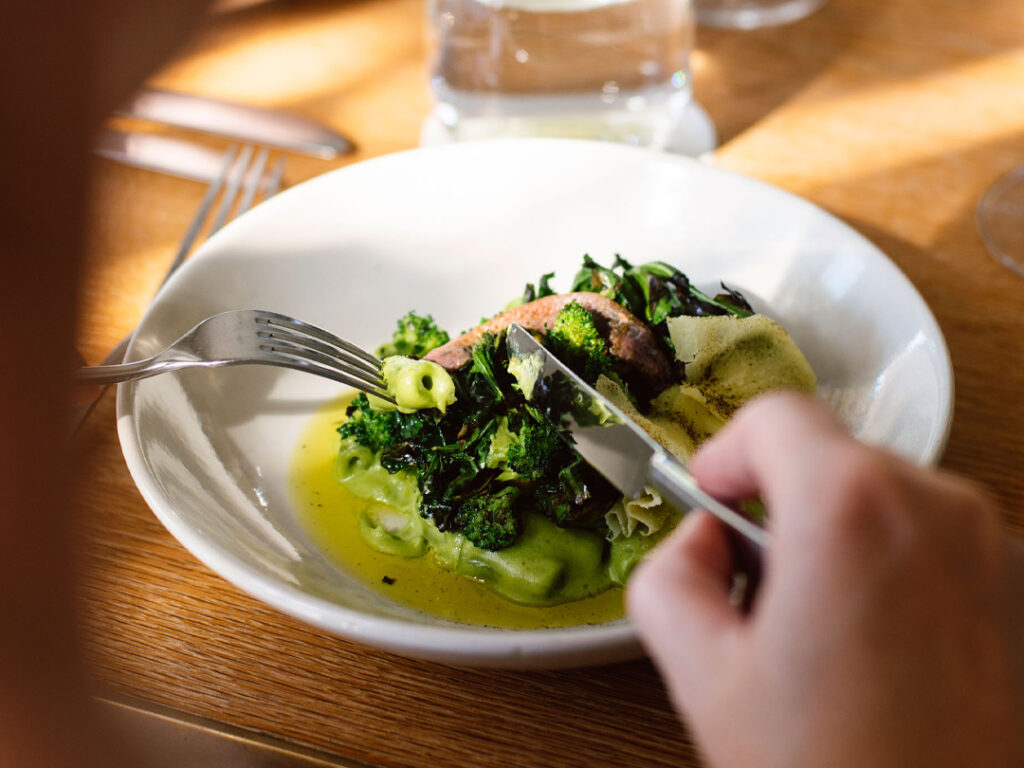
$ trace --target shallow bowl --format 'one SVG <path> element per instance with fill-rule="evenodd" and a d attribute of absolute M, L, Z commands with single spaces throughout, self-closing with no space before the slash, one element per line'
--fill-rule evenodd
<path fill-rule="evenodd" d="M 607 144 L 552 139 L 459 144 L 386 156 L 343 168 L 290 189 L 238 219 L 208 241 L 162 290 L 141 323 L 129 353 L 133 360 L 157 352 L 206 315 L 237 308 L 263 308 L 303 318 L 371 349 L 391 335 L 396 319 L 411 309 L 433 314 L 442 326 L 458 333 L 497 311 L 545 272 L 556 271 L 555 288 L 566 289 L 586 252 L 607 264 L 617 252 L 634 263 L 660 259 L 679 266 L 696 284 L 713 289 L 721 279 L 787 328 L 805 352 L 821 381 L 820 394 L 861 439 L 889 447 L 921 463 L 935 462 L 945 442 L 951 415 L 951 374 L 947 348 L 933 317 L 914 287 L 878 249 L 839 220 L 798 198 L 762 183 L 687 159 Z M 392 652 L 450 663 L 512 667 L 552 667 L 603 663 L 636 656 L 640 650 L 628 621 L 550 630 L 499 630 L 445 622 L 395 604 L 344 572 L 320 552 L 300 525 L 289 497 L 288 470 L 301 430 L 317 408 L 340 393 L 334 383 L 284 369 L 240 367 L 165 375 L 120 387 L 117 426 L 128 466 L 144 498 L 174 536 L 211 569 L 255 597 L 324 630 Z"/>

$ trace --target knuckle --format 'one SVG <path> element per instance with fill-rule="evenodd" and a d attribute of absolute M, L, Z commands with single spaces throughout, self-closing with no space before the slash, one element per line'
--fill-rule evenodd
<path fill-rule="evenodd" d="M 897 528 L 907 526 L 904 518 L 911 508 L 905 497 L 905 492 L 897 478 L 892 459 L 877 451 L 860 445 L 845 451 L 841 461 L 836 462 L 834 483 L 831 526 L 834 536 L 848 543 L 859 541 L 876 541 L 890 537 Z"/>
<path fill-rule="evenodd" d="M 952 549 L 979 563 L 997 560 L 1002 538 L 998 515 L 992 502 L 975 486 L 957 478 L 929 473 L 907 464 L 901 459 L 867 447 L 859 447 L 847 456 L 837 471 L 836 494 L 841 501 L 835 506 L 833 528 L 835 535 L 850 541 L 872 541 L 876 547 L 883 541 L 903 552 L 917 547 Z"/>
<path fill-rule="evenodd" d="M 1002 539 L 1001 526 L 996 506 L 987 492 L 980 486 L 974 483 L 960 478 L 946 477 L 939 491 L 946 502 L 946 511 L 957 531 L 962 537 L 967 537 L 974 546 L 987 550 L 996 548 Z"/>
<path fill-rule="evenodd" d="M 847 451 L 844 460 L 838 465 L 836 481 L 840 494 L 850 502 L 842 506 L 842 513 L 847 516 L 859 516 L 878 511 L 896 495 L 896 486 L 892 473 L 891 465 L 878 452 L 859 447 Z"/>

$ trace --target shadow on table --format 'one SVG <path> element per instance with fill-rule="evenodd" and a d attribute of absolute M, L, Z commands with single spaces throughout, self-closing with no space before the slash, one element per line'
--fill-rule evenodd
<path fill-rule="evenodd" d="M 1024 369 L 1016 364 L 1024 355 L 1024 281 L 983 253 L 980 241 L 972 245 L 974 214 L 972 205 L 960 215 L 940 237 L 964 246 L 954 262 L 943 257 L 939 242 L 934 248 L 922 248 L 862 222 L 849 222 L 900 266 L 922 294 L 938 320 L 949 349 L 954 371 L 955 401 L 952 431 L 941 465 L 985 485 L 1000 503 L 1006 523 L 1024 531 L 1024 479 L 1019 470 L 1024 453 L 1024 435 L 1020 431 L 1020 392 L 1024 390 Z"/>
<path fill-rule="evenodd" d="M 841 55 L 858 33 L 857 27 L 840 23 L 837 18 L 843 15 L 843 8 L 832 3 L 810 17 L 790 25 L 753 30 L 730 30 L 699 27 L 697 34 L 697 51 L 693 58 L 695 98 L 708 111 L 718 130 L 719 143 L 724 145 L 796 95 Z"/>
<path fill-rule="evenodd" d="M 872 88 L 962 66 L 1015 49 L 1024 43 L 1024 29 L 1006 22 L 1009 3 L 924 5 L 913 3 L 880 3 L 873 0 L 831 0 L 818 12 L 795 24 L 749 31 L 698 28 L 697 53 L 694 58 L 695 98 L 707 109 L 719 130 L 720 145 L 728 142 L 798 95 L 805 101 L 831 98 L 837 93 L 847 96 L 859 88 Z M 843 61 L 817 91 L 811 92 L 815 79 L 838 61 Z"/>

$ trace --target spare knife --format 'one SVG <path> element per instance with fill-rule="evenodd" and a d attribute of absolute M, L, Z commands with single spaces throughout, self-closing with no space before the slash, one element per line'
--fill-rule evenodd
<path fill-rule="evenodd" d="M 102 129 L 93 144 L 93 151 L 100 156 L 131 166 L 211 184 L 223 171 L 225 153 L 189 141 L 155 134 L 119 131 L 111 129 Z"/>
<path fill-rule="evenodd" d="M 654 488 L 676 509 L 704 508 L 743 537 L 745 545 L 737 553 L 750 576 L 756 576 L 757 558 L 750 555 L 768 546 L 769 538 L 766 531 L 747 517 L 715 499 L 701 489 L 686 467 L 619 409 L 537 342 L 529 332 L 513 323 L 507 330 L 507 344 L 510 357 L 529 361 L 538 370 L 537 386 L 546 380 L 556 379 L 555 388 L 565 381 L 570 389 L 571 405 L 561 425 L 572 436 L 574 449 L 628 498 L 637 498 L 647 486 Z"/>
<path fill-rule="evenodd" d="M 318 123 L 303 117 L 275 110 L 182 93 L 145 87 L 116 112 L 120 115 L 275 148 L 297 152 L 327 159 L 352 151 L 355 146 L 348 138 Z"/>

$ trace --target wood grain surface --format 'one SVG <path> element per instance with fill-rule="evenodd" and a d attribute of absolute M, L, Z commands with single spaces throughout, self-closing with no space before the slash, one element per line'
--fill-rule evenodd
<path fill-rule="evenodd" d="M 986 186 L 1015 164 L 1024 163 L 1024 5 L 1017 0 L 832 0 L 820 13 L 790 27 L 750 32 L 700 30 L 694 60 L 697 97 L 716 121 L 722 140 L 717 163 L 793 191 L 841 217 L 883 249 L 912 280 L 932 308 L 950 345 L 956 380 L 956 416 L 943 466 L 985 485 L 1004 508 L 1007 526 L 1024 531 L 1024 282 L 988 257 L 976 232 L 973 208 Z M 108 393 L 76 440 L 84 641 L 101 688 L 213 718 L 377 766 L 544 766 L 699 765 L 697 749 L 673 715 L 655 672 L 646 661 L 573 671 L 517 673 L 459 669 L 398 658 L 322 634 L 251 599 L 207 570 L 167 533 L 144 505 L 125 467 L 115 435 L 113 399 Z M 281 0 L 212 15 L 192 44 L 152 80 L 157 85 L 299 112 L 333 126 L 355 139 L 359 151 L 334 163 L 290 156 L 286 180 L 291 185 L 342 164 L 414 146 L 429 106 L 422 41 L 422 8 L 418 0 Z M 204 190 L 201 185 L 96 162 L 89 260 L 80 311 L 79 349 L 96 361 L 138 322 Z"/>

